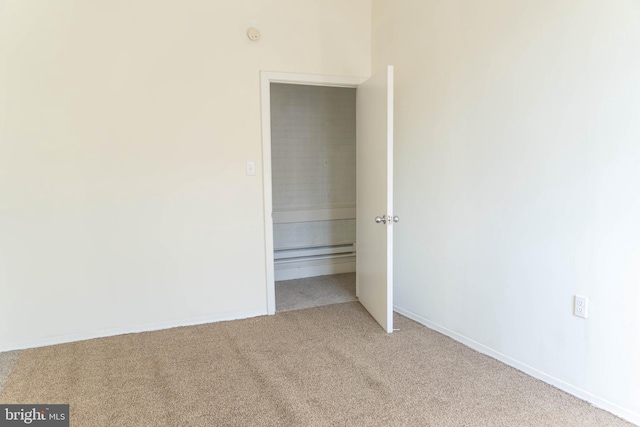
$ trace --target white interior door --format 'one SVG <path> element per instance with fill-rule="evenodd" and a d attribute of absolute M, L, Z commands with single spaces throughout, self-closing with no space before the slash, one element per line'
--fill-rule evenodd
<path fill-rule="evenodd" d="M 357 93 L 357 265 L 357 295 L 361 303 L 387 332 L 393 332 L 393 226 L 394 222 L 393 209 L 393 67 L 389 66 L 374 74 L 370 79 L 358 86 Z"/>

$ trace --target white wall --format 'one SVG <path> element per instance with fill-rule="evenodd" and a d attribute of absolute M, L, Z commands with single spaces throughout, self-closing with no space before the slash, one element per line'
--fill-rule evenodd
<path fill-rule="evenodd" d="M 634 0 L 451 1 L 417 0 L 373 0 L 373 68 L 390 63 L 396 66 L 396 213 L 403 219 L 396 229 L 396 304 L 402 311 L 461 340 L 640 424 L 640 414 L 640 145 L 640 3 Z M 589 320 L 571 315 L 574 294 L 589 296 Z"/>
<path fill-rule="evenodd" d="M 260 70 L 355 76 L 369 75 L 371 10 L 370 0 L 329 0 L 139 1 L 131 2 L 62 0 L 0 1 L 0 351 L 106 334 L 266 313 L 265 252 L 261 170 Z M 259 27 L 263 36 L 259 42 L 250 42 L 245 34 L 249 26 Z M 256 160 L 259 172 L 254 178 L 245 175 L 245 161 Z"/>

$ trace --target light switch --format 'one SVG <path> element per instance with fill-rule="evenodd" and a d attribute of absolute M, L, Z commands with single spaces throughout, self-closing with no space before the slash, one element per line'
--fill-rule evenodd
<path fill-rule="evenodd" d="M 255 162 L 251 161 L 247 161 L 246 168 L 246 174 L 249 176 L 254 176 L 256 173 L 256 169 Z"/>

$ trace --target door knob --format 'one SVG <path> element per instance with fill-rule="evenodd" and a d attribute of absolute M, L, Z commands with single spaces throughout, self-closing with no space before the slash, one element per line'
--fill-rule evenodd
<path fill-rule="evenodd" d="M 379 216 L 375 217 L 375 221 L 376 223 L 380 223 L 387 224 L 388 221 L 390 223 L 388 224 L 400 222 L 399 221 L 399 217 L 397 216 L 393 216 L 382 215 L 384 216 Z"/>

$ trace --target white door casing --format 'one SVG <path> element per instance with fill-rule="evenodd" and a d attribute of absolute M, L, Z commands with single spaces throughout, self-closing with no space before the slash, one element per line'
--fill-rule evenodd
<path fill-rule="evenodd" d="M 357 88 L 365 79 L 360 77 L 346 77 L 262 71 L 260 74 L 261 80 L 262 141 L 263 152 L 262 157 L 264 208 L 266 268 L 266 297 L 268 314 L 275 314 L 275 281 L 273 227 L 273 220 L 271 153 L 271 106 L 270 87 L 271 83 L 277 83 L 311 85 Z"/>

